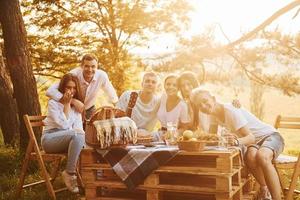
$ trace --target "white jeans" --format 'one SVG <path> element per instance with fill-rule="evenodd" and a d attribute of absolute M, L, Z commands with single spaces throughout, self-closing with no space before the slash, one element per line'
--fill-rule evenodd
<path fill-rule="evenodd" d="M 66 171 L 70 173 L 75 173 L 76 171 L 76 166 L 80 153 L 82 149 L 85 145 L 85 136 L 84 134 L 74 130 L 50 129 L 52 130 L 48 130 L 44 131 L 43 136 L 42 134 L 41 141 L 42 147 L 46 153 L 67 153 L 68 158 L 67 161 Z"/>

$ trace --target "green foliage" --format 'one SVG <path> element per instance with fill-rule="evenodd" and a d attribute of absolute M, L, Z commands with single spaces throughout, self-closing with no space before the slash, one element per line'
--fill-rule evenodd
<path fill-rule="evenodd" d="M 128 51 L 132 48 L 144 45 L 153 37 L 166 32 L 171 32 L 178 36 L 180 32 L 185 30 L 189 22 L 188 12 L 192 9 L 187 0 L 174 0 L 166 1 L 160 0 L 152 1 L 144 0 L 140 1 L 94 0 L 66 0 L 56 1 L 34 0 L 26 0 L 21 2 L 29 37 L 30 49 L 35 73 L 41 75 L 57 77 L 64 73 L 74 66 L 78 65 L 80 57 L 87 52 L 96 54 L 99 59 L 100 67 L 107 71 L 115 87 L 119 92 L 125 89 L 124 81 L 128 83 L 128 73 L 130 69 L 139 67 L 138 62 Z"/>

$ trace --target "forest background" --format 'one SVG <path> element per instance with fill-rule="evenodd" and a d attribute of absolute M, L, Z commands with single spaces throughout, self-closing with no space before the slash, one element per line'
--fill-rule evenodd
<path fill-rule="evenodd" d="M 99 59 L 99 66 L 108 73 L 110 78 L 119 95 L 126 89 L 136 89 L 140 88 L 141 75 L 144 71 L 153 70 L 161 73 L 161 79 L 168 73 L 179 73 L 185 70 L 189 70 L 196 73 L 200 82 L 210 89 L 225 102 L 239 99 L 242 105 L 250 110 L 257 116 L 268 123 L 273 124 L 277 115 L 300 116 L 300 88 L 299 84 L 300 70 L 300 40 L 299 29 L 292 33 L 286 32 L 278 26 L 272 26 L 285 15 L 289 15 L 290 22 L 299 21 L 300 1 L 290 1 L 257 24 L 253 29 L 242 32 L 240 37 L 233 40 L 229 39 L 221 24 L 213 24 L 203 28 L 202 32 L 192 36 L 185 34 L 191 28 L 191 16 L 195 10 L 195 0 L 137 0 L 133 1 L 107 0 L 21 0 L 0 0 L 0 20 L 1 24 L 0 47 L 0 108 L 1 112 L 0 121 L 1 129 L 0 138 L 0 165 L 4 172 L 1 180 L 0 191 L 3 199 L 8 198 L 13 192 L 12 187 L 16 184 L 17 176 L 23 153 L 28 141 L 28 137 L 22 119 L 23 114 L 45 114 L 47 103 L 45 91 L 50 85 L 71 69 L 79 65 L 81 56 L 85 53 L 94 53 Z M 283 133 L 286 141 L 285 153 L 297 155 L 300 148 L 300 139 L 296 133 Z M 162 41 L 171 37 L 172 44 L 165 45 Z M 226 41 L 219 41 L 216 34 L 221 34 Z M 101 105 L 106 104 L 104 96 L 97 104 Z M 10 168 L 5 164 L 11 157 Z M 223 9 L 233 7 L 234 1 Z M 162 85 L 158 92 L 162 93 Z M 152 44 L 156 46 L 153 50 Z M 140 52 L 151 52 L 144 54 Z"/>

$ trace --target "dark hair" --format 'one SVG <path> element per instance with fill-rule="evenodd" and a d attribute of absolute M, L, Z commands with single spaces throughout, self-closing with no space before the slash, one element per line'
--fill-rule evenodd
<path fill-rule="evenodd" d="M 190 71 L 185 71 L 179 76 L 177 80 L 177 84 L 182 95 L 181 82 L 184 80 L 188 80 L 191 84 L 194 87 L 192 88 L 197 88 L 199 85 L 199 80 L 198 82 L 196 74 Z M 199 112 L 196 106 L 193 102 L 190 102 L 192 110 L 193 110 L 193 118 L 194 120 L 192 124 L 192 129 L 196 129 L 199 123 Z M 186 98 L 185 96 L 184 98 Z"/>
<path fill-rule="evenodd" d="M 67 84 L 69 81 L 73 81 L 75 83 L 76 87 L 76 92 L 73 98 L 77 99 L 82 102 L 83 102 L 83 96 L 80 85 L 79 84 L 79 79 L 75 76 L 73 74 L 67 73 L 69 74 L 66 74 L 61 78 L 58 89 L 61 93 L 64 93 L 65 88 Z"/>
<path fill-rule="evenodd" d="M 197 78 L 196 74 L 190 71 L 186 71 L 184 72 L 178 77 L 177 82 L 180 89 L 181 82 L 184 80 L 188 80 L 192 85 L 194 89 L 195 88 L 199 86 L 199 82 Z"/>
<path fill-rule="evenodd" d="M 92 60 L 96 60 L 98 63 L 98 61 L 97 57 L 93 54 L 86 54 L 82 57 L 81 62 L 81 64 L 83 64 L 85 60 L 92 61 Z"/>

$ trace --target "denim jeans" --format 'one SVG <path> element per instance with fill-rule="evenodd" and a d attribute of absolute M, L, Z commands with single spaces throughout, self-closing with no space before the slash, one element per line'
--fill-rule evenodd
<path fill-rule="evenodd" d="M 74 130 L 52 129 L 44 131 L 41 140 L 42 147 L 46 153 L 67 153 L 67 158 L 68 156 L 67 162 L 66 171 L 70 173 L 75 173 L 76 171 L 76 167 L 79 156 L 82 149 L 85 145 L 85 135 L 81 132 Z"/>

